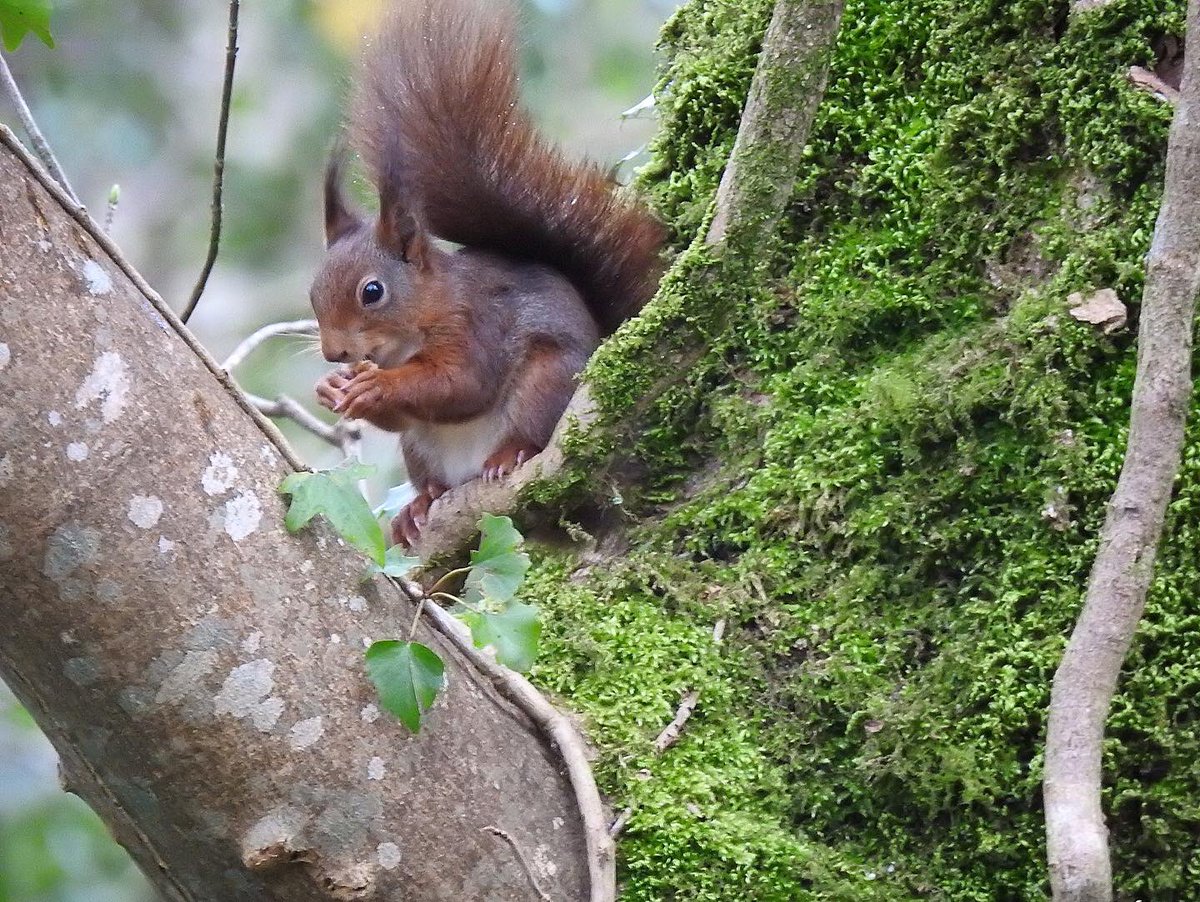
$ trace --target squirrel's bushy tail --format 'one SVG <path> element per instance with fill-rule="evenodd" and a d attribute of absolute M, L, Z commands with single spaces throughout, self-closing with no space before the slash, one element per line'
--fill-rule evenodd
<path fill-rule="evenodd" d="M 598 166 L 570 161 L 537 134 L 527 114 L 518 105 L 517 49 L 511 11 L 496 0 L 394 0 L 379 36 L 367 47 L 350 124 L 351 140 L 378 186 L 390 183 L 432 234 L 455 243 L 552 265 L 573 281 L 606 333 L 639 310 L 653 291 L 658 275 L 658 253 L 665 235 L 660 224 L 636 202 L 618 195 Z"/>

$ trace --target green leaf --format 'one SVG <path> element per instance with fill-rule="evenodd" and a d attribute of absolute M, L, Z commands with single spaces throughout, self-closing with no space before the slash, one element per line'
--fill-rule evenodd
<path fill-rule="evenodd" d="M 510 518 L 484 514 L 480 521 L 481 539 L 479 549 L 471 553 L 471 567 L 465 583 L 464 599 L 468 604 L 475 605 L 485 600 L 503 602 L 511 599 L 522 583 L 530 564 L 529 556 L 519 549 L 524 537 L 514 527 Z"/>
<path fill-rule="evenodd" d="M 385 555 L 383 565 L 373 564 L 371 570 L 375 573 L 381 573 L 394 577 L 402 577 L 421 564 L 420 557 L 404 555 L 404 549 L 397 545 L 388 548 Z"/>
<path fill-rule="evenodd" d="M 0 0 L 0 36 L 3 40 L 4 48 L 10 52 L 15 51 L 20 45 L 28 32 L 32 32 L 52 49 L 55 45 L 50 30 L 51 0 Z"/>
<path fill-rule="evenodd" d="M 538 641 L 540 637 L 541 627 L 538 608 L 513 599 L 499 612 L 470 612 L 463 614 L 462 618 L 470 627 L 473 640 L 478 648 L 490 645 L 496 649 L 497 661 L 517 671 L 525 672 L 531 668 L 536 658 Z"/>
<path fill-rule="evenodd" d="M 422 712 L 431 706 L 444 683 L 444 664 L 436 653 L 420 643 L 383 640 L 372 643 L 365 653 L 367 673 L 378 691 L 381 705 L 398 718 L 414 733 L 419 732 Z"/>
<path fill-rule="evenodd" d="M 326 471 L 293 473 L 281 484 L 279 492 L 292 496 L 284 524 L 291 533 L 303 528 L 315 515 L 322 514 L 341 537 L 364 553 L 381 568 L 385 566 L 386 541 L 381 527 L 356 483 L 370 473 L 373 468 L 357 464 Z"/>

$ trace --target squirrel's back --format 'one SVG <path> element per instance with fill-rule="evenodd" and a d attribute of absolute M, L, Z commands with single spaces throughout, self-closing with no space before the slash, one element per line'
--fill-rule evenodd
<path fill-rule="evenodd" d="M 618 194 L 598 166 L 569 161 L 537 134 L 527 114 L 518 105 L 517 49 L 511 13 L 497 0 L 395 0 L 380 33 L 367 47 L 350 124 L 350 137 L 377 185 L 387 182 L 401 187 L 422 224 L 434 235 L 463 245 L 548 264 L 573 281 L 606 334 L 639 310 L 653 292 L 658 276 L 658 255 L 664 235 L 661 225 L 636 202 Z"/>

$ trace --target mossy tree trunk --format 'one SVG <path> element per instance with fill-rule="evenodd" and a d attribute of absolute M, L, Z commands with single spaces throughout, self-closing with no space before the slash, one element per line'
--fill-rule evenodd
<path fill-rule="evenodd" d="M 659 108 L 665 125 L 641 183 L 673 228 L 679 253 L 654 304 L 601 350 L 588 370 L 595 424 L 566 437 L 563 472 L 524 493 L 531 512 L 576 507 L 582 551 L 541 550 L 530 583 L 547 608 L 546 656 L 534 676 L 579 709 L 600 749 L 598 777 L 617 808 L 632 809 L 620 845 L 626 899 L 1037 899 L 1049 891 L 1040 782 L 1051 679 L 1079 610 L 1104 513 L 1121 465 L 1135 365 L 1133 332 L 1076 322 L 1069 297 L 1111 288 L 1136 316 L 1162 183 L 1170 107 L 1125 80 L 1131 65 L 1170 73 L 1172 41 L 1184 32 L 1184 3 L 1123 0 L 1072 14 L 1067 2 L 848 2 L 830 79 L 782 219 L 731 262 L 705 244 L 722 173 L 733 145 L 771 5 L 705 0 L 688 5 L 667 24 Z M 1118 898 L 1187 898 L 1200 894 L 1192 847 L 1200 778 L 1190 763 L 1200 751 L 1197 534 L 1200 529 L 1200 461 L 1192 425 L 1147 602 L 1144 639 L 1134 647 L 1113 708 L 1102 771 Z M 700 701 L 678 744 L 656 757 L 653 737 L 694 690 Z M 594 519 L 594 500 L 617 517 Z"/>

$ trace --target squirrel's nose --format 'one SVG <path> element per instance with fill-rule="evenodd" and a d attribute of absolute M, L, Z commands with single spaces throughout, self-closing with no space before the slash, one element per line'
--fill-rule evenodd
<path fill-rule="evenodd" d="M 344 362 L 350 360 L 350 355 L 348 351 L 344 350 L 339 351 L 323 349 L 323 355 L 326 360 L 333 363 Z"/>

